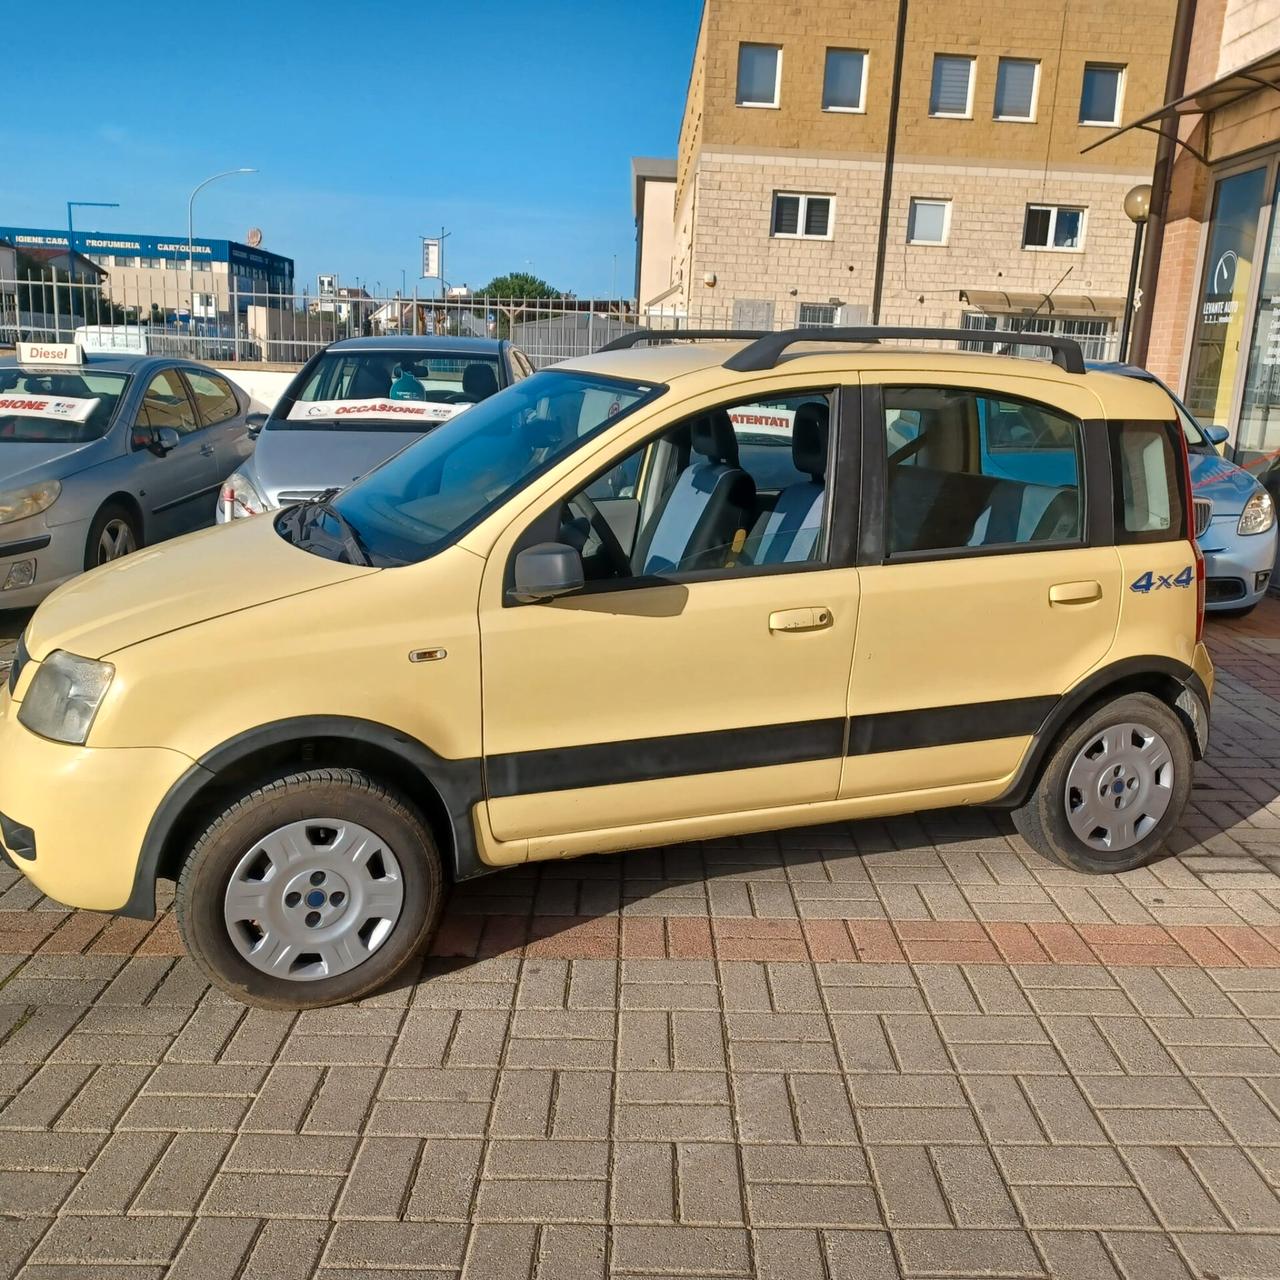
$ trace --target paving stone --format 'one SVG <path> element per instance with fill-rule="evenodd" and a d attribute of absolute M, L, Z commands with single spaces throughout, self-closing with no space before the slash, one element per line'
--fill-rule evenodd
<path fill-rule="evenodd" d="M 170 1262 L 187 1228 L 186 1219 L 178 1217 L 87 1217 L 65 1216 L 59 1218 L 42 1238 L 31 1256 L 33 1263 L 87 1263 L 103 1266 L 110 1264 L 166 1264 Z"/>
<path fill-rule="evenodd" d="M 748 1238 L 745 1230 L 726 1228 L 671 1226 L 640 1227 L 623 1225 L 615 1228 L 613 1262 L 614 1268 L 619 1271 L 702 1273 L 709 1275 L 749 1275 L 751 1270 Z"/>
<path fill-rule="evenodd" d="M 1045 1273 L 1028 1235 L 1020 1230 L 954 1229 L 932 1230 L 906 1229 L 894 1234 L 895 1244 L 908 1273 L 1002 1276 L 1041 1276 Z"/>
<path fill-rule="evenodd" d="M 138 1212 L 193 1214 L 232 1143 L 231 1135 L 217 1134 L 180 1133 L 175 1135 L 132 1203 L 131 1211 Z"/>
<path fill-rule="evenodd" d="M 254 1244 L 243 1273 L 244 1280 L 306 1280 L 314 1275 L 316 1266 L 330 1229 L 328 1223 L 278 1219 L 265 1222 Z"/>
<path fill-rule="evenodd" d="M 248 1256 L 256 1241 L 261 1225 L 257 1218 L 199 1218 L 184 1241 L 165 1280 L 228 1280 L 238 1280 L 246 1267 Z"/>

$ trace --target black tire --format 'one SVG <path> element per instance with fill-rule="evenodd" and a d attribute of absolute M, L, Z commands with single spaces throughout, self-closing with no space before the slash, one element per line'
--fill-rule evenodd
<path fill-rule="evenodd" d="M 85 570 L 88 571 L 110 561 L 101 558 L 101 546 L 104 534 L 112 525 L 118 525 L 127 531 L 133 543 L 132 550 L 136 551 L 144 546 L 143 535 L 136 513 L 122 503 L 107 503 L 98 512 L 90 526 L 85 553 Z"/>
<path fill-rule="evenodd" d="M 384 986 L 420 956 L 439 923 L 445 891 L 442 861 L 429 827 L 420 812 L 402 796 L 360 771 L 342 768 L 320 768 L 276 778 L 243 795 L 216 817 L 196 842 L 180 873 L 175 904 L 178 927 L 190 956 L 213 983 L 246 1004 L 273 1009 L 317 1008 L 356 1000 Z M 366 959 L 338 975 L 297 981 L 267 974 L 248 962 L 232 940 L 223 907 L 233 872 L 244 856 L 269 835 L 292 823 L 314 823 L 327 818 L 360 824 L 393 850 L 402 882 L 403 902 L 386 938 Z"/>
<path fill-rule="evenodd" d="M 1154 696 L 1142 693 L 1126 694 L 1095 710 L 1066 734 L 1053 749 L 1029 798 L 1012 814 L 1016 828 L 1031 847 L 1053 861 L 1079 871 L 1094 874 L 1116 873 L 1141 866 L 1157 855 L 1180 820 L 1189 799 L 1194 761 L 1188 732 L 1175 712 Z M 1136 842 L 1112 851 L 1087 843 L 1073 829 L 1068 817 L 1067 781 L 1071 769 L 1078 757 L 1105 728 L 1132 723 L 1156 732 L 1168 747 L 1172 776 L 1167 780 L 1168 802 L 1164 812 Z"/>

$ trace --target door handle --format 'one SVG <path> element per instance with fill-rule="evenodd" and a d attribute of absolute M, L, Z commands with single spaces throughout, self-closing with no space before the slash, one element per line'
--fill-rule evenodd
<path fill-rule="evenodd" d="M 1080 604 L 1093 602 L 1101 599 L 1103 593 L 1101 583 L 1091 580 L 1079 581 L 1055 584 L 1049 588 L 1049 600 L 1051 604 Z"/>
<path fill-rule="evenodd" d="M 769 628 L 772 633 L 794 633 L 824 629 L 833 625 L 833 616 L 831 610 L 824 606 L 815 606 L 776 611 L 772 612 L 769 617 Z"/>
<path fill-rule="evenodd" d="M 205 456 L 212 457 L 215 453 L 215 447 L 209 444 L 203 444 L 200 449 L 200 453 Z"/>

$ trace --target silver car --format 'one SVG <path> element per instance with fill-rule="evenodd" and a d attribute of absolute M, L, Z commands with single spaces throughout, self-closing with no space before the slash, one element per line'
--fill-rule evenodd
<path fill-rule="evenodd" d="M 229 380 L 206 366 L 170 357 L 107 354 L 82 356 L 80 363 L 21 365 L 15 357 L 0 358 L 0 609 L 31 607 L 72 576 L 147 545 L 212 523 L 212 503 L 223 481 L 253 451 L 246 415 L 249 397 Z"/>
<path fill-rule="evenodd" d="M 347 339 L 332 344 L 312 358 L 294 378 L 269 416 L 250 415 L 259 432 L 253 458 L 226 481 L 217 503 L 216 519 L 221 524 L 311 499 L 324 491 L 341 489 L 436 426 L 532 372 L 528 359 L 507 340 L 481 338 L 407 336 Z"/>

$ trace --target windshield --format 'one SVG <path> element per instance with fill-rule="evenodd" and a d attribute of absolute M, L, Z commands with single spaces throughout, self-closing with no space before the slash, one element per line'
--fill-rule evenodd
<path fill-rule="evenodd" d="M 303 524 L 286 512 L 276 521 L 279 534 L 312 552 L 336 559 L 350 559 L 348 545 L 353 539 L 374 565 L 391 566 L 421 561 L 447 545 L 537 475 L 605 427 L 659 393 L 658 387 L 568 371 L 546 370 L 517 383 L 406 448 L 331 501 L 340 519 L 322 512 Z"/>
<path fill-rule="evenodd" d="M 0 442 L 66 444 L 84 443 L 101 438 L 107 431 L 129 380 L 128 375 L 80 369 L 53 369 L 0 368 Z"/>
<path fill-rule="evenodd" d="M 349 350 L 325 352 L 307 373 L 286 412 L 269 423 L 268 430 L 301 429 L 383 430 L 400 429 L 420 432 L 495 394 L 499 388 L 499 365 L 496 355 L 474 355 L 441 351 Z"/>

